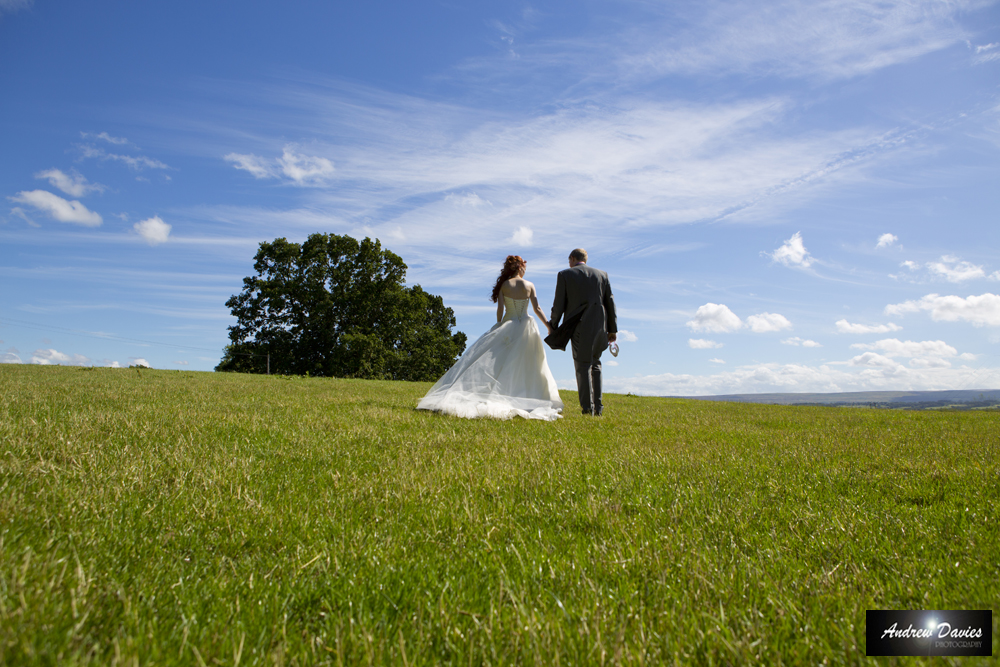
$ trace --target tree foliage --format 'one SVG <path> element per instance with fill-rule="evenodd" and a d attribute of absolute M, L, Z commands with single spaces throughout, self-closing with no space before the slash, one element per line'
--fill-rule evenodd
<path fill-rule="evenodd" d="M 229 328 L 230 343 L 216 371 L 264 373 L 269 353 L 271 373 L 423 381 L 434 380 L 444 373 L 465 349 L 466 334 L 452 331 L 456 323 L 452 309 L 445 307 L 442 298 L 426 292 L 420 286 L 404 287 L 406 266 L 400 257 L 381 247 L 380 242 L 330 234 L 312 234 L 302 245 L 282 239 L 261 243 L 253 264 L 256 275 L 244 278 L 242 291 L 225 302 L 238 322 Z"/>

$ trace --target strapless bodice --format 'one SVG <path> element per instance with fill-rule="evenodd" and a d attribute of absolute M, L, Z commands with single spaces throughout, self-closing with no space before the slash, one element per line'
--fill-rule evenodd
<path fill-rule="evenodd" d="M 505 295 L 504 294 L 505 313 L 504 311 L 503 321 L 515 320 L 519 321 L 526 316 L 529 299 L 514 299 Z"/>

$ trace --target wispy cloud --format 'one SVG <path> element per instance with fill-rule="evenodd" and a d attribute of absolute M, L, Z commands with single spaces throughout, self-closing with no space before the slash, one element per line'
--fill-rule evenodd
<path fill-rule="evenodd" d="M 106 132 L 96 133 L 81 132 L 80 135 L 82 139 L 96 139 L 118 146 L 130 146 L 135 147 L 135 145 L 127 139 L 122 137 L 115 137 Z"/>
<path fill-rule="evenodd" d="M 121 162 L 134 171 L 140 171 L 144 169 L 170 169 L 171 167 L 161 161 L 141 155 L 134 156 L 110 153 L 101 148 L 90 145 L 80 145 L 81 158 L 86 159 L 95 159 L 103 161 L 108 161 L 108 160 Z"/>
<path fill-rule="evenodd" d="M 56 187 L 68 195 L 76 197 L 82 197 L 92 192 L 101 192 L 107 189 L 106 186 L 94 183 L 89 183 L 86 178 L 74 170 L 67 174 L 58 169 L 50 169 L 36 173 L 34 178 L 41 179 L 47 179 L 53 187 Z"/>
<path fill-rule="evenodd" d="M 332 162 L 326 158 L 301 154 L 296 152 L 293 147 L 286 146 L 283 151 L 282 157 L 278 159 L 283 174 L 297 184 L 301 185 L 322 183 L 328 180 L 333 174 L 335 170 Z"/>
<path fill-rule="evenodd" d="M 797 135 L 773 132 L 789 109 L 787 101 L 773 98 L 707 104 L 667 103 L 623 96 L 613 103 L 566 104 L 554 111 L 528 117 L 434 102 L 326 82 L 321 87 L 291 86 L 253 92 L 291 104 L 309 133 L 305 140 L 337 167 L 312 184 L 302 208 L 338 216 L 343 222 L 338 231 L 398 239 L 417 265 L 434 257 L 476 255 L 515 241 L 513 234 L 521 226 L 532 230 L 532 248 L 574 247 L 582 237 L 612 253 L 624 248 L 648 248 L 647 254 L 676 250 L 669 244 L 649 244 L 649 227 L 704 221 L 753 219 L 781 206 L 797 205 L 844 180 L 853 182 L 870 163 L 906 144 L 881 132 L 857 131 Z M 277 161 L 257 146 L 225 153 L 226 161 L 260 179 L 287 179 Z M 267 113 L 245 132 L 258 136 L 280 131 L 267 125 Z"/>
<path fill-rule="evenodd" d="M 879 249 L 889 247 L 897 243 L 899 239 L 896 235 L 889 233 L 885 233 L 879 237 L 876 245 L 876 249 Z"/>
<path fill-rule="evenodd" d="M 0 0 L 0 17 L 4 14 L 17 12 L 18 11 L 32 6 L 34 0 Z"/>
<path fill-rule="evenodd" d="M 723 347 L 723 344 L 712 340 L 704 339 L 689 339 L 688 344 L 691 349 L 711 349 Z"/>
<path fill-rule="evenodd" d="M 275 178 L 275 172 L 265 158 L 251 154 L 228 153 L 223 159 L 232 163 L 236 169 L 247 171 L 257 179 Z"/>
<path fill-rule="evenodd" d="M 975 265 L 966 261 L 962 261 L 957 257 L 949 255 L 944 255 L 939 262 L 929 262 L 927 266 L 931 273 L 944 278 L 948 281 L 956 283 L 978 278 L 983 278 L 986 274 L 982 266 Z"/>
<path fill-rule="evenodd" d="M 898 325 L 891 323 L 872 325 L 867 325 L 859 323 L 851 323 L 845 319 L 840 319 L 835 324 L 839 333 L 856 334 L 860 334 L 887 333 L 901 330 L 903 328 Z"/>
<path fill-rule="evenodd" d="M 832 79 L 847 78 L 911 60 L 963 41 L 966 37 L 954 20 L 963 13 L 990 3 L 974 1 L 940 2 L 925 0 L 880 2 L 876 0 L 773 0 L 750 4 L 710 1 L 683 6 L 679 17 L 674 6 L 662 10 L 662 23 L 688 26 L 659 43 L 638 33 L 639 43 L 622 63 L 627 70 L 646 69 L 651 73 L 714 76 L 736 73 L 770 74 L 778 77 Z"/>
<path fill-rule="evenodd" d="M 983 279 L 996 280 L 1000 275 L 1000 270 L 988 275 L 984 266 L 965 261 L 954 255 L 944 255 L 937 261 L 922 263 L 911 260 L 902 261 L 900 265 L 907 272 L 896 274 L 890 274 L 890 278 L 915 283 L 928 282 L 942 279 L 952 283 L 960 283 L 972 280 Z"/>
<path fill-rule="evenodd" d="M 49 215 L 53 219 L 62 222 L 78 224 L 90 227 L 102 225 L 102 219 L 100 215 L 88 209 L 77 200 L 69 201 L 46 191 L 36 190 L 32 191 L 23 191 L 14 196 L 7 198 L 12 201 L 30 206 Z"/>
<path fill-rule="evenodd" d="M 790 337 L 781 341 L 782 344 L 793 346 L 800 346 L 810 348 L 815 348 L 822 347 L 822 345 L 815 341 L 798 337 Z"/>
<path fill-rule="evenodd" d="M 333 164 L 328 158 L 298 153 L 293 145 L 286 145 L 280 158 L 268 159 L 252 154 L 228 153 L 223 159 L 233 164 L 236 169 L 247 171 L 257 179 L 278 178 L 285 177 L 291 184 L 300 185 L 321 186 L 327 183 L 336 171 Z"/>
<path fill-rule="evenodd" d="M 41 226 L 36 222 L 29 216 L 25 212 L 21 207 L 15 207 L 10 210 L 10 214 L 22 220 L 30 226 L 37 228 Z"/>
<path fill-rule="evenodd" d="M 991 44 L 980 45 L 975 47 L 973 61 L 978 64 L 982 64 L 994 61 L 1000 59 L 1000 43 L 989 43 Z"/>

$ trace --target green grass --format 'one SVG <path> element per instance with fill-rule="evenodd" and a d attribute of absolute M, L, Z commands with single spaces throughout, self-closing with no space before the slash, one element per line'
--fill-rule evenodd
<path fill-rule="evenodd" d="M 705 664 L 924 664 L 924 659 L 865 658 L 865 609 L 994 609 L 1000 599 L 998 414 L 882 411 L 704 402 L 611 395 L 600 420 L 569 414 L 557 423 L 463 420 L 413 410 L 429 384 L 0 365 L 0 664 Z M 953 658 L 938 663 L 993 664 L 993 658 Z"/>

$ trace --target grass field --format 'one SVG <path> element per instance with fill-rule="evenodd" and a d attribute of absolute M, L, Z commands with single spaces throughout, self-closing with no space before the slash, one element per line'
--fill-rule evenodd
<path fill-rule="evenodd" d="M 584 418 L 571 411 L 558 423 L 467 421 L 413 410 L 430 385 L 200 373 L 0 365 L 0 664 L 400 664 L 925 664 L 926 658 L 865 658 L 865 609 L 994 609 L 1000 601 L 1000 414 L 885 411 L 704 402 L 611 395 L 603 419 Z M 938 658 L 936 664 L 995 664 L 995 658 Z"/>

